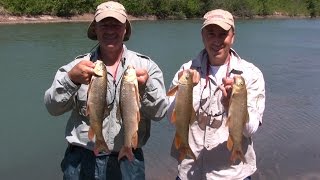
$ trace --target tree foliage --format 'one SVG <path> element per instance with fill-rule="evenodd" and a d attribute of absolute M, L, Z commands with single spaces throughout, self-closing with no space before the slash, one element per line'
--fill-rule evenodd
<path fill-rule="evenodd" d="M 252 17 L 256 15 L 263 16 L 274 15 L 276 14 L 294 16 L 305 16 L 316 17 L 320 15 L 320 0 L 115 0 L 123 4 L 126 8 L 129 14 L 136 16 L 146 16 L 153 15 L 161 19 L 172 18 L 193 18 L 200 17 L 208 11 L 212 9 L 219 8 L 226 9 L 236 16 L 243 17 Z M 0 0 L 0 8 L 4 8 L 8 12 L 13 15 L 45 15 L 43 14 L 62 16 L 70 16 L 85 13 L 93 13 L 97 5 L 105 1 L 106 0 Z"/>

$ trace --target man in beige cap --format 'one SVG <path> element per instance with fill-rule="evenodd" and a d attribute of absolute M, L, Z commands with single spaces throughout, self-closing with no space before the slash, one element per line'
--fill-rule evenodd
<path fill-rule="evenodd" d="M 96 10 L 95 16 L 87 31 L 88 38 L 99 41 L 98 47 L 92 52 L 79 56 L 74 60 L 68 64 L 61 67 L 57 72 L 51 87 L 45 93 L 44 99 L 48 112 L 55 116 L 61 115 L 67 112 L 72 111 L 66 127 L 65 135 L 68 145 L 61 167 L 64 175 L 64 179 L 108 179 L 112 180 L 129 179 L 145 179 L 145 175 L 144 158 L 141 147 L 146 143 L 150 135 L 150 126 L 151 120 L 160 120 L 165 116 L 168 102 L 166 97 L 162 71 L 159 68 L 150 58 L 144 55 L 128 50 L 123 42 L 129 40 L 131 33 L 131 25 L 128 19 L 125 8 L 118 2 L 109 1 L 99 5 Z M 130 65 L 135 67 L 139 86 L 140 100 L 141 105 L 140 112 L 140 120 L 138 134 L 138 147 L 125 155 L 125 157 L 118 160 L 118 155 L 120 150 L 124 143 L 124 135 L 122 119 L 118 114 L 119 103 L 120 86 L 124 71 Z M 99 152 L 95 145 L 95 140 L 88 137 L 88 131 L 90 127 L 90 122 L 87 116 L 87 97 L 88 85 L 94 72 L 93 69 L 97 60 L 101 60 L 105 64 L 107 71 L 107 92 L 106 99 L 108 111 L 102 125 L 102 132 L 106 145 L 103 151 Z"/>
<path fill-rule="evenodd" d="M 262 72 L 254 65 L 241 58 L 232 48 L 235 38 L 235 25 L 233 15 L 227 11 L 221 9 L 218 9 L 207 12 L 204 16 L 201 32 L 204 48 L 195 58 L 183 64 L 176 74 L 172 82 L 171 87 L 178 84 L 178 80 L 184 70 L 190 69 L 193 73 L 193 81 L 195 85 L 193 89 L 193 106 L 196 114 L 194 123 L 190 124 L 188 140 L 191 150 L 195 157 L 195 161 L 192 157 L 192 153 L 175 147 L 172 148 L 172 156 L 178 160 L 178 174 L 176 179 L 189 180 L 209 179 L 218 180 L 237 180 L 250 179 L 250 177 L 256 170 L 256 158 L 251 137 L 257 130 L 262 121 L 263 114 L 265 106 L 265 84 Z M 231 91 L 235 76 L 242 76 L 245 80 L 247 91 L 247 108 L 249 116 L 240 135 L 241 137 L 243 133 L 243 145 L 241 151 L 237 151 L 233 154 L 227 149 L 227 143 L 229 136 L 229 128 L 226 123 L 228 118 L 228 109 Z M 168 120 L 170 119 L 174 110 L 175 95 L 169 98 Z"/>

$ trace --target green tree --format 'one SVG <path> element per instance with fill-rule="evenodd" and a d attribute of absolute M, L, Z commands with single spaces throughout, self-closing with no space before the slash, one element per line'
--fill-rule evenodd
<path fill-rule="evenodd" d="M 320 0 L 306 0 L 306 7 L 308 11 L 311 18 L 313 18 L 320 15 Z"/>

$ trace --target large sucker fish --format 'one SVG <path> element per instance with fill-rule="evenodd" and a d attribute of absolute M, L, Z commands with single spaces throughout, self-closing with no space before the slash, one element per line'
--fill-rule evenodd
<path fill-rule="evenodd" d="M 107 109 L 106 95 L 107 91 L 107 71 L 105 66 L 103 62 L 98 59 L 95 63 L 94 74 L 89 85 L 87 96 L 87 114 L 89 118 L 90 126 L 88 134 L 89 141 L 90 139 L 92 142 L 95 136 L 94 154 L 97 155 L 101 152 L 108 153 L 110 152 L 108 147 L 103 136 L 102 129 L 104 119 L 106 115 Z"/>
<path fill-rule="evenodd" d="M 184 70 L 182 75 L 179 79 L 178 85 L 174 86 L 167 92 L 167 96 L 173 96 L 175 93 L 175 103 L 171 118 L 171 122 L 175 124 L 176 130 L 174 141 L 175 148 L 179 151 L 179 160 L 181 161 L 188 156 L 196 161 L 196 157 L 193 152 L 188 143 L 189 127 L 195 120 L 195 112 L 193 106 L 193 89 L 194 85 L 193 82 L 193 73 L 189 70 Z"/>
<path fill-rule="evenodd" d="M 135 69 L 133 66 L 129 65 L 125 71 L 121 82 L 120 93 L 120 112 L 122 120 L 124 131 L 124 143 L 120 151 L 118 156 L 118 160 L 126 156 L 131 162 L 134 158 L 133 152 L 132 150 L 138 148 L 138 127 L 140 119 L 140 98 L 139 94 L 138 83 Z"/>
<path fill-rule="evenodd" d="M 249 117 L 247 107 L 247 91 L 245 81 L 243 77 L 241 76 L 235 76 L 234 78 L 234 82 L 232 86 L 232 90 L 229 103 L 228 116 L 226 124 L 229 128 L 229 135 L 227 143 L 227 147 L 230 152 L 231 150 L 231 155 L 230 160 L 233 164 L 238 159 L 240 159 L 243 163 L 247 162 L 242 148 L 243 142 L 242 144 L 243 138 L 243 131 L 245 124 L 249 121 Z"/>

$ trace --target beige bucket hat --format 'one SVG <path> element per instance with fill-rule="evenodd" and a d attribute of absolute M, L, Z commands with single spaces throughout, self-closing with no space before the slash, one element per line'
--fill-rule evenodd
<path fill-rule="evenodd" d="M 230 30 L 231 26 L 234 30 L 235 28 L 233 15 L 229 12 L 221 9 L 214 9 L 216 10 L 212 10 L 206 13 L 203 18 L 204 20 L 203 24 L 202 29 L 208 25 L 213 24 L 215 24 L 219 26 L 225 30 L 227 31 Z"/>
<path fill-rule="evenodd" d="M 94 27 L 95 27 L 95 23 L 100 21 L 105 18 L 110 17 L 112 17 L 116 19 L 122 23 L 126 23 L 126 33 L 124 37 L 124 41 L 125 41 L 129 40 L 131 33 L 131 24 L 128 19 L 127 16 L 126 11 L 123 5 L 117 2 L 111 1 L 107 1 L 109 2 L 105 2 L 97 6 L 94 19 L 89 26 L 87 33 L 88 38 L 93 40 L 97 40 L 97 35 L 96 35 Z"/>

